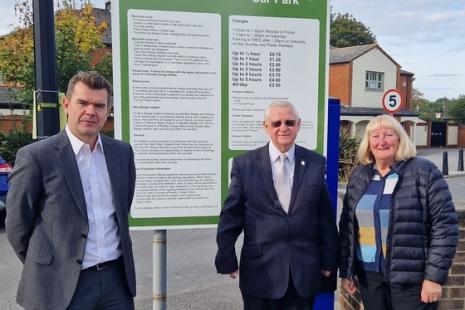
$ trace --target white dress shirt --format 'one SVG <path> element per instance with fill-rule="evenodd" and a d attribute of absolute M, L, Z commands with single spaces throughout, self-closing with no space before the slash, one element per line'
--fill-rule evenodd
<path fill-rule="evenodd" d="M 117 259 L 122 253 L 120 246 L 120 241 L 110 180 L 100 134 L 98 137 L 94 150 L 91 152 L 90 145 L 85 143 L 71 133 L 67 125 L 66 132 L 74 152 L 83 188 L 85 198 L 89 228 L 87 239 L 85 252 L 82 265 L 82 270 L 106 261 Z"/>
<path fill-rule="evenodd" d="M 286 169 L 288 172 L 290 180 L 289 181 L 290 186 L 291 184 L 291 189 L 292 189 L 294 173 L 295 161 L 295 144 L 286 152 L 287 160 L 283 163 L 286 165 Z M 278 163 L 280 156 L 281 152 L 276 147 L 271 140 L 269 143 L 269 152 L 272 170 L 273 182 L 276 180 L 276 172 L 278 168 Z"/>

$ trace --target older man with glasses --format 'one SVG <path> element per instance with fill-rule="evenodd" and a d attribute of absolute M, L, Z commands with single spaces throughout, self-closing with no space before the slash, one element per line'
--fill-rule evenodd
<path fill-rule="evenodd" d="M 337 255 L 338 243 L 337 230 L 325 181 L 325 160 L 323 156 L 295 144 L 301 121 L 295 108 L 291 103 L 284 101 L 275 101 L 270 104 L 266 111 L 263 126 L 271 141 L 266 145 L 234 159 L 231 174 L 230 188 L 221 213 L 217 236 L 218 250 L 215 262 L 217 271 L 222 274 L 227 274 L 234 279 L 238 276 L 245 309 L 312 309 L 315 297 L 325 286 L 330 276 L 335 274 L 337 267 Z M 239 265 L 235 250 L 235 243 L 240 232 L 244 232 L 244 241 Z"/>

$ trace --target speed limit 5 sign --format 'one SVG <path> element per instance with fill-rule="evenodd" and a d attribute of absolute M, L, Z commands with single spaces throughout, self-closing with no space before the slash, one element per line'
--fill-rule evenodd
<path fill-rule="evenodd" d="M 400 91 L 395 89 L 390 89 L 385 92 L 383 96 L 382 102 L 383 108 L 386 112 L 392 113 L 396 112 L 401 109 L 403 102 L 403 100 L 402 95 Z"/>

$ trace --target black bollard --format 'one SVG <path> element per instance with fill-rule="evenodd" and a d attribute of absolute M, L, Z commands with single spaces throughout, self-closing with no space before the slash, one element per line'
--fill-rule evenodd
<path fill-rule="evenodd" d="M 448 154 L 447 152 L 443 152 L 443 160 L 442 171 L 443 175 L 448 175 Z"/>
<path fill-rule="evenodd" d="M 458 165 L 458 171 L 464 171 L 464 164 L 463 153 L 463 149 L 461 149 L 459 150 Z"/>

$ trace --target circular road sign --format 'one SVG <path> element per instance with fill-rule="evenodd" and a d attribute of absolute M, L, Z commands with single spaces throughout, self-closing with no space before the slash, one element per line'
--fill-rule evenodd
<path fill-rule="evenodd" d="M 397 111 L 402 107 L 403 101 L 402 95 L 401 92 L 395 89 L 390 89 L 385 92 L 383 96 L 382 103 L 383 107 L 386 112 L 393 113 Z"/>

